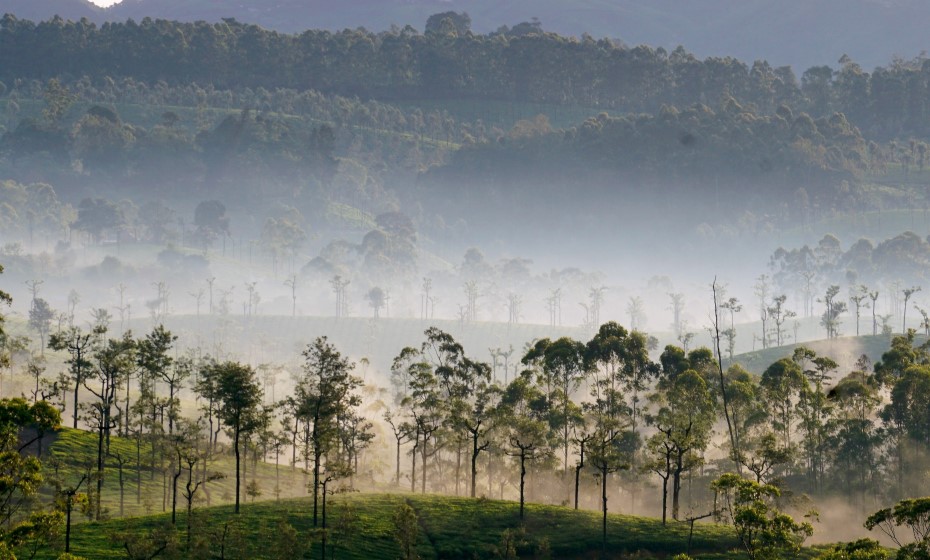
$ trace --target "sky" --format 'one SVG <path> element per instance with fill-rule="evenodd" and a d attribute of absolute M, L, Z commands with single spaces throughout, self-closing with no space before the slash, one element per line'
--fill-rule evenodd
<path fill-rule="evenodd" d="M 119 0 L 90 0 L 90 2 L 99 6 L 103 7 L 107 7 L 114 4 L 119 2 Z"/>

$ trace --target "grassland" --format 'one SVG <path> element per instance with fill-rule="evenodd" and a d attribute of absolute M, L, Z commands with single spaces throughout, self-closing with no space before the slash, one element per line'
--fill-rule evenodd
<path fill-rule="evenodd" d="M 597 512 L 575 511 L 565 507 L 529 504 L 524 522 L 520 523 L 517 504 L 510 502 L 429 495 L 381 494 L 344 494 L 329 498 L 327 538 L 334 558 L 357 560 L 400 557 L 393 521 L 394 512 L 405 502 L 416 511 L 420 529 L 415 552 L 423 559 L 443 558 L 462 559 L 498 557 L 505 539 L 511 537 L 521 558 L 596 558 L 602 550 L 600 516 Z M 277 559 L 275 551 L 280 521 L 285 521 L 296 529 L 301 543 L 312 546 L 307 557 L 319 558 L 321 533 L 312 527 L 312 501 L 305 498 L 247 504 L 237 517 L 229 505 L 195 510 L 194 539 L 205 537 L 212 543 L 209 549 L 218 551 L 226 529 L 227 558 Z M 611 514 L 608 518 L 607 557 L 665 558 L 689 550 L 689 526 L 685 523 L 671 523 L 665 527 L 656 519 Z M 82 524 L 75 528 L 72 538 L 72 552 L 92 560 L 124 556 L 123 541 L 152 538 L 170 524 L 170 515 L 156 515 L 143 517 Z M 737 544 L 730 528 L 712 524 L 695 524 L 690 552 L 697 558 L 728 558 Z M 178 520 L 179 540 L 186 542 L 186 522 L 182 513 Z M 47 546 L 36 558 L 55 558 L 55 551 Z"/>

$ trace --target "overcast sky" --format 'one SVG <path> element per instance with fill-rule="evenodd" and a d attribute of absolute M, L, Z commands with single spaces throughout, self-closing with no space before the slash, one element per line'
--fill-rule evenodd
<path fill-rule="evenodd" d="M 117 1 L 119 0 L 90 0 L 90 2 L 99 6 L 106 7 L 119 2 Z"/>

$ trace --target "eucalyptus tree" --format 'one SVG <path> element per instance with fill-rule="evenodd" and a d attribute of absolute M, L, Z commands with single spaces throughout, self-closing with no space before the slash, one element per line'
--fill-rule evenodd
<path fill-rule="evenodd" d="M 800 367 L 796 362 L 788 358 L 783 358 L 773 363 L 766 369 L 761 378 L 762 396 L 768 411 L 773 430 L 777 434 L 779 447 L 784 450 L 793 450 L 792 434 L 797 418 L 799 401 L 803 392 L 808 391 L 809 387 L 808 381 Z"/>
<path fill-rule="evenodd" d="M 741 465 L 754 474 L 757 482 L 767 482 L 768 475 L 775 467 L 788 461 L 790 455 L 778 446 L 771 425 L 758 377 L 748 372 L 740 364 L 734 364 L 727 369 L 726 376 L 731 418 L 734 430 L 734 435 L 738 448 L 738 453 L 730 449 L 730 455 L 737 464 Z"/>
<path fill-rule="evenodd" d="M 879 291 L 877 290 L 867 292 L 870 300 L 871 300 L 872 320 L 872 332 L 873 336 L 878 334 L 878 322 L 876 312 L 877 314 L 877 302 L 879 295 Z"/>
<path fill-rule="evenodd" d="M 50 331 L 52 319 L 55 317 L 55 313 L 45 299 L 41 298 L 34 298 L 29 311 L 29 316 L 28 325 L 38 334 L 40 341 L 40 352 L 44 356 L 45 343 Z"/>
<path fill-rule="evenodd" d="M 652 459 L 648 466 L 662 478 L 662 519 L 665 524 L 667 511 L 668 483 L 672 481 L 672 518 L 678 521 L 682 474 L 700 465 L 703 452 L 709 444 L 712 427 L 716 417 L 716 402 L 704 379 L 698 372 L 689 369 L 671 379 L 663 379 L 651 400 L 658 409 L 649 419 L 656 431 L 646 444 Z"/>
<path fill-rule="evenodd" d="M 240 444 L 242 437 L 257 428 L 262 399 L 261 386 L 256 373 L 250 366 L 235 362 L 208 362 L 202 368 L 200 377 L 212 379 L 209 389 L 214 393 L 210 396 L 218 402 L 217 413 L 219 420 L 231 430 L 236 464 L 235 505 L 235 513 L 239 514 L 241 493 L 241 453 Z"/>
<path fill-rule="evenodd" d="M 73 383 L 73 428 L 77 430 L 79 414 L 79 393 L 91 366 L 89 355 L 92 351 L 95 340 L 101 333 L 96 331 L 85 332 L 78 327 L 72 327 L 60 333 L 55 333 L 50 336 L 49 347 L 54 350 L 65 351 L 70 355 L 66 362 L 68 364 Z"/>
<path fill-rule="evenodd" d="M 3 350 L 0 350 L 0 368 L 10 363 L 10 357 L 6 351 L 8 344 L 9 336 L 4 329 L 5 316 L 0 312 L 0 339 L 3 343 Z M 12 297 L 4 291 L 0 289 L 0 307 L 12 305 Z M 2 265 L 0 265 L 0 274 L 2 274 L 4 269 Z"/>
<path fill-rule="evenodd" d="M 421 357 L 433 371 L 439 398 L 444 405 L 444 411 L 440 418 L 441 430 L 437 433 L 446 437 L 447 441 L 438 441 L 440 445 L 447 446 L 451 443 L 454 447 L 455 455 L 455 490 L 458 495 L 460 485 L 462 460 L 465 445 L 472 436 L 468 427 L 482 431 L 475 418 L 465 419 L 476 412 L 472 399 L 474 390 L 482 383 L 486 384 L 490 382 L 490 367 L 483 363 L 467 359 L 463 346 L 449 334 L 435 327 L 430 327 L 424 333 L 426 337 L 420 348 Z M 482 416 L 486 415 L 486 407 L 481 407 Z M 434 449 L 439 452 L 439 444 Z M 424 470 L 426 465 L 424 456 Z"/>
<path fill-rule="evenodd" d="M 902 333 L 907 333 L 906 317 L 907 305 L 910 298 L 917 292 L 921 291 L 921 286 L 912 286 L 912 287 L 903 289 L 902 293 L 904 297 L 904 301 L 902 311 Z"/>
<path fill-rule="evenodd" d="M 144 402 L 151 415 L 149 419 L 152 426 L 156 425 L 159 421 L 157 411 L 157 380 L 163 380 L 169 382 L 170 394 L 170 401 L 174 401 L 174 394 L 180 381 L 175 375 L 179 375 L 174 370 L 175 360 L 172 354 L 172 350 L 178 338 L 162 326 L 158 325 L 138 343 L 137 362 L 139 366 L 139 399 Z"/>
<path fill-rule="evenodd" d="M 149 373 L 151 381 L 159 380 L 168 385 L 167 415 L 168 425 L 168 435 L 173 434 L 175 424 L 178 419 L 180 408 L 180 402 L 178 394 L 185 380 L 193 375 L 194 365 L 194 359 L 190 356 L 183 356 L 179 358 L 173 358 L 170 354 L 171 349 L 175 346 L 178 337 L 165 329 L 163 325 L 159 325 L 140 342 L 140 364 Z M 155 393 L 154 384 L 151 389 Z"/>
<path fill-rule="evenodd" d="M 890 391 L 890 401 L 881 412 L 881 416 L 891 439 L 893 461 L 895 466 L 896 494 L 901 497 L 906 496 L 919 491 L 926 479 L 926 475 L 919 465 L 923 465 L 930 454 L 930 411 L 926 405 L 930 400 L 930 365 L 915 364 L 907 367 L 901 376 L 895 380 Z M 916 475 L 908 478 L 908 474 Z M 915 472 L 909 473 L 912 468 Z"/>
<path fill-rule="evenodd" d="M 548 418 L 546 412 L 546 396 L 534 382 L 530 374 L 524 373 L 512 381 L 504 390 L 499 409 L 509 448 L 508 455 L 515 458 L 519 467 L 519 514 L 522 522 L 525 514 L 525 486 L 527 471 L 527 464 L 538 460 L 550 454 Z"/>
<path fill-rule="evenodd" d="M 783 343 L 783 326 L 786 321 L 796 316 L 795 312 L 784 307 L 787 297 L 783 294 L 773 298 L 771 306 L 767 308 L 767 314 L 775 324 L 776 345 L 780 347 Z"/>
<path fill-rule="evenodd" d="M 586 375 L 584 344 L 567 337 L 563 337 L 553 341 L 547 338 L 539 340 L 526 352 L 522 359 L 523 364 L 529 366 L 536 372 L 538 385 L 545 388 L 550 413 L 549 422 L 550 428 L 554 433 L 558 433 L 563 453 L 562 462 L 564 474 L 567 475 L 569 468 L 568 458 L 572 432 L 581 420 L 581 409 L 574 400 L 574 395 L 584 382 Z"/>
<path fill-rule="evenodd" d="M 465 392 L 457 408 L 461 408 L 459 415 L 460 421 L 471 441 L 471 449 L 470 494 L 472 498 L 476 497 L 477 474 L 477 466 L 480 453 L 488 450 L 492 443 L 490 433 L 495 427 L 495 418 L 494 411 L 500 396 L 500 389 L 496 384 L 492 385 L 490 368 L 486 363 L 473 361 L 466 358 L 465 363 L 467 384 Z"/>
<path fill-rule="evenodd" d="M 882 441 L 880 430 L 873 420 L 873 416 L 881 402 L 878 383 L 874 377 L 868 374 L 867 360 L 860 360 L 856 369 L 838 382 L 829 394 L 835 404 L 836 410 L 834 417 L 835 429 L 830 435 L 829 446 L 833 451 L 833 479 L 849 494 L 858 493 L 860 509 L 865 507 L 867 491 L 871 490 L 877 494 L 879 490 L 875 481 L 878 474 L 879 459 L 878 454 Z"/>
<path fill-rule="evenodd" d="M 418 426 L 414 420 L 410 408 L 412 402 L 410 398 L 412 377 L 414 377 L 414 365 L 420 362 L 419 352 L 415 348 L 405 347 L 392 362 L 390 379 L 392 404 L 385 410 L 383 417 L 391 428 L 396 443 L 395 484 L 399 486 L 401 478 L 401 452 L 403 444 L 415 441 L 412 457 L 414 467 L 410 478 L 415 477 L 415 466 L 417 447 L 419 436 Z"/>
<path fill-rule="evenodd" d="M 355 413 L 362 401 L 356 390 L 362 385 L 362 380 L 351 373 L 355 366 L 331 344 L 326 337 L 319 337 L 306 347 L 302 354 L 304 358 L 303 372 L 295 390 L 299 413 L 308 427 L 308 450 L 313 460 L 313 475 L 312 488 L 314 504 L 314 527 L 318 522 L 318 503 L 321 486 L 321 470 L 328 462 L 338 460 L 336 456 L 340 442 L 340 419 Z"/>
<path fill-rule="evenodd" d="M 119 425 L 113 415 L 117 397 L 117 391 L 126 378 L 130 370 L 135 367 L 136 342 L 129 332 L 121 338 L 108 340 L 95 350 L 89 375 L 83 380 L 84 387 L 95 397 L 87 406 L 88 424 L 96 430 L 98 435 L 96 470 L 95 519 L 99 520 L 102 512 L 101 499 L 104 478 L 105 458 L 108 456 L 111 430 Z"/>
<path fill-rule="evenodd" d="M 599 330 L 586 346 L 584 357 L 594 408 L 589 407 L 588 416 L 595 410 L 595 426 L 611 425 L 616 428 L 622 426 L 630 432 L 623 437 L 624 444 L 630 447 L 624 461 L 635 467 L 640 443 L 639 431 L 642 413 L 640 394 L 646 390 L 651 380 L 658 372 L 657 366 L 649 360 L 647 339 L 644 334 L 634 331 L 630 332 L 615 322 L 609 322 L 600 326 Z M 594 436 L 598 429 L 593 429 L 587 433 L 589 445 L 594 446 L 597 442 Z M 637 473 L 631 469 L 632 475 Z"/>
<path fill-rule="evenodd" d="M 847 307 L 845 302 L 835 299 L 839 293 L 840 289 L 838 285 L 832 285 L 827 288 L 823 300 L 818 300 L 825 304 L 825 309 L 821 319 L 821 325 L 825 327 L 827 337 L 831 339 L 840 336 L 839 328 L 840 324 L 839 318 L 841 314 L 847 311 Z"/>
<path fill-rule="evenodd" d="M 829 357 L 816 355 L 816 353 L 803 347 L 795 348 L 795 361 L 804 368 L 803 372 L 809 383 L 799 394 L 798 409 L 801 422 L 800 427 L 803 432 L 803 448 L 807 463 L 807 474 L 811 491 L 821 491 L 824 484 L 830 433 L 836 425 L 832 420 L 833 403 L 826 393 L 824 387 L 832 372 L 840 366 Z M 811 368 L 804 367 L 808 361 Z"/>
<path fill-rule="evenodd" d="M 855 309 L 856 325 L 856 336 L 860 336 L 860 318 L 862 309 L 868 309 L 871 305 L 865 300 L 869 299 L 869 294 L 868 289 L 865 285 L 861 285 L 855 289 L 851 288 L 849 299 Z"/>
<path fill-rule="evenodd" d="M 414 425 L 414 443 L 411 467 L 411 491 L 415 491 L 417 479 L 416 475 L 417 453 L 422 461 L 422 472 L 420 478 L 421 492 L 426 493 L 428 468 L 428 459 L 438 453 L 440 446 L 434 443 L 431 450 L 430 445 L 443 428 L 448 414 L 448 404 L 442 397 L 438 378 L 429 363 L 420 360 L 408 365 L 411 376 L 409 396 L 404 399 L 405 406 L 410 410 Z"/>

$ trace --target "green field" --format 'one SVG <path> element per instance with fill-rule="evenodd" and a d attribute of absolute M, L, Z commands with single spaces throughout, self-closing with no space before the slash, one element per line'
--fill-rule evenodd
<path fill-rule="evenodd" d="M 565 507 L 529 504 L 523 524 L 519 520 L 517 503 L 430 495 L 380 494 L 346 494 L 330 498 L 328 509 L 328 540 L 335 558 L 350 559 L 399 558 L 400 552 L 394 537 L 393 516 L 399 505 L 406 502 L 417 512 L 420 528 L 416 549 L 420 558 L 497 558 L 506 532 L 513 533 L 520 558 L 543 558 L 548 548 L 551 558 L 595 558 L 602 549 L 600 517 L 597 512 L 575 511 Z M 212 541 L 211 549 L 218 552 L 223 528 L 231 522 L 226 543 L 237 550 L 226 558 L 274 558 L 279 521 L 285 520 L 297 530 L 301 541 L 313 546 L 310 557 L 319 558 L 321 534 L 312 528 L 312 501 L 306 498 L 248 504 L 237 518 L 229 505 L 195 510 L 194 541 L 198 535 Z M 655 519 L 610 514 L 608 520 L 607 557 L 663 558 L 688 551 L 689 526 L 685 523 L 671 523 L 665 527 Z M 123 555 L 121 542 L 134 537 L 149 538 L 153 531 L 170 524 L 170 516 L 157 515 L 130 519 L 81 524 L 75 528 L 72 538 L 72 552 L 90 559 L 114 558 Z M 736 543 L 730 528 L 711 524 L 696 524 L 691 541 L 691 554 L 699 558 L 728 558 Z M 177 528 L 181 542 L 186 541 L 186 522 L 182 513 Z M 36 558 L 55 558 L 55 553 L 47 548 Z"/>

